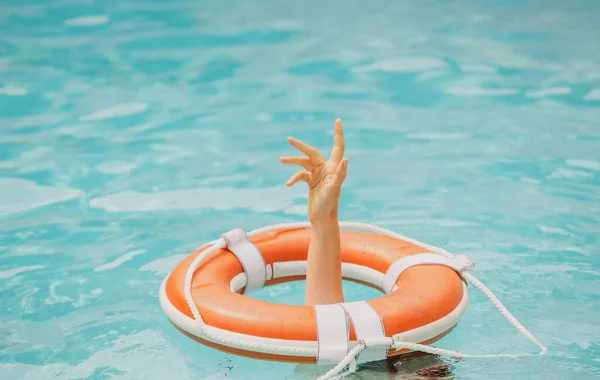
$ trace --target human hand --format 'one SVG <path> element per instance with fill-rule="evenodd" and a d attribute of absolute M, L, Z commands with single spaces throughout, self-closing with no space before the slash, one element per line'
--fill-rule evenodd
<path fill-rule="evenodd" d="M 334 127 L 334 142 L 330 157 L 327 162 L 318 150 L 292 137 L 288 137 L 288 143 L 303 153 L 307 157 L 281 157 L 280 161 L 285 164 L 292 164 L 301 166 L 308 171 L 300 171 L 291 176 L 285 185 L 292 186 L 299 181 L 307 182 L 309 187 L 308 208 L 308 216 L 311 223 L 326 220 L 337 219 L 339 198 L 342 184 L 346 176 L 348 159 L 343 157 L 344 151 L 344 139 L 341 119 L 336 119 Z"/>

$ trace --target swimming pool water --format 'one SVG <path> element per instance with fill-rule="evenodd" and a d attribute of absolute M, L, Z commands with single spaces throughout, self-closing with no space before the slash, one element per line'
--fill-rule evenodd
<path fill-rule="evenodd" d="M 477 266 L 474 272 L 550 350 L 545 357 L 494 360 L 421 358 L 420 365 L 445 362 L 453 379 L 580 379 L 600 377 L 600 26 L 600 4 L 596 1 L 330 1 L 132 1 L 8 0 L 0 7 L 0 379 L 269 379 L 300 378 L 293 365 L 258 361 L 224 354 L 196 344 L 172 328 L 158 305 L 158 289 L 163 278 L 176 263 L 202 243 L 238 226 L 250 230 L 268 224 L 305 220 L 305 189 L 282 186 L 292 171 L 278 162 L 278 156 L 291 152 L 284 139 L 290 134 L 327 149 L 334 118 L 344 118 L 350 169 L 341 200 L 341 219 L 373 223 L 472 257 Z M 459 327 L 438 344 L 442 347 L 472 353 L 535 352 L 536 348 L 512 330 L 480 293 L 472 290 L 470 307 Z M 302 303 L 303 283 L 291 283 L 263 290 L 256 296 L 276 302 Z M 346 283 L 346 296 L 354 300 L 377 296 L 370 289 Z M 366 368 L 353 378 L 380 379 L 388 376 Z M 392 379 L 415 373 L 409 362 Z"/>

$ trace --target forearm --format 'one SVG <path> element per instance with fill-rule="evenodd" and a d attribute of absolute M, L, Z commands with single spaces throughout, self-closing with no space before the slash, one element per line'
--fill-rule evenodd
<path fill-rule="evenodd" d="M 295 173 L 285 184 L 290 187 L 299 181 L 307 182 L 309 188 L 308 205 L 308 217 L 311 222 L 311 235 L 307 263 L 306 292 L 305 303 L 309 305 L 322 304 L 333 304 L 343 301 L 341 270 L 341 255 L 338 216 L 338 204 L 342 185 L 347 173 L 348 158 L 344 158 L 344 141 L 342 123 L 340 119 L 336 119 L 334 127 L 334 142 L 329 161 L 325 159 L 317 149 L 291 137 L 288 138 L 288 143 L 306 155 L 305 157 L 289 156 L 279 158 L 282 163 L 297 165 L 305 169 Z"/>
<path fill-rule="evenodd" d="M 330 304 L 343 302 L 341 267 L 341 255 L 339 225 L 337 217 L 326 220 L 321 220 L 311 223 L 311 237 L 308 254 L 306 286 L 306 296 L 305 303 L 308 305 L 321 304 Z"/>

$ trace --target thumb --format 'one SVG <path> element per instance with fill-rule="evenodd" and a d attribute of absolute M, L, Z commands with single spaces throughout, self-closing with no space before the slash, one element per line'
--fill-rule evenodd
<path fill-rule="evenodd" d="M 348 160 L 349 159 L 345 158 L 340 161 L 336 168 L 336 171 L 334 175 L 334 183 L 339 187 L 341 187 L 346 177 L 347 171 Z"/>

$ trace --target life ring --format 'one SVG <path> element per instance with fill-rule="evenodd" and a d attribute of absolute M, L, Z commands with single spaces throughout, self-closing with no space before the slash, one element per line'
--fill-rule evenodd
<path fill-rule="evenodd" d="M 230 353 L 259 359 L 300 363 L 335 363 L 360 341 L 372 350 L 361 354 L 361 360 L 373 360 L 406 353 L 406 349 L 392 349 L 392 338 L 418 343 L 429 344 L 440 339 L 453 329 L 467 308 L 468 292 L 460 273 L 472 265 L 464 256 L 444 257 L 412 242 L 370 232 L 341 231 L 342 273 L 344 278 L 376 288 L 388 294 L 373 300 L 337 305 L 297 306 L 276 304 L 248 297 L 241 293 L 258 278 L 261 287 L 303 279 L 306 273 L 306 263 L 310 234 L 306 227 L 262 232 L 249 238 L 239 231 L 224 235 L 225 240 L 203 246 L 180 262 L 163 282 L 160 291 L 160 303 L 170 321 L 184 334 L 207 346 Z M 190 301 L 194 303 L 199 315 L 192 314 Z M 186 300 L 186 275 L 191 286 Z M 197 262 L 202 253 L 206 254 L 201 263 Z M 196 260 L 197 268 L 190 268 Z"/>

